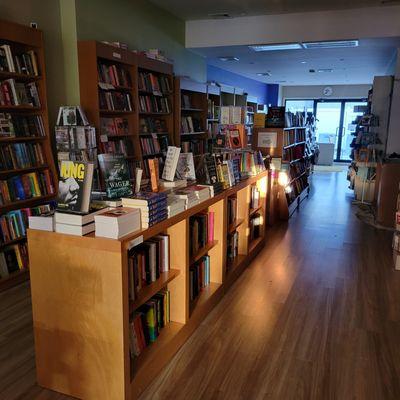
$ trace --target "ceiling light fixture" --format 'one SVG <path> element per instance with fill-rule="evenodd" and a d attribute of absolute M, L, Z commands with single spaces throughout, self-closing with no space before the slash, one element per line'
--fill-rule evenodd
<path fill-rule="evenodd" d="M 306 61 L 301 61 L 301 64 L 306 64 L 308 62 Z"/>
<path fill-rule="evenodd" d="M 219 60 L 224 62 L 228 62 L 239 61 L 239 58 L 238 57 L 230 56 L 222 56 L 217 58 L 219 59 Z"/>
<path fill-rule="evenodd" d="M 271 72 L 269 71 L 265 72 L 257 73 L 257 76 L 263 76 L 261 77 L 271 76 Z"/>
<path fill-rule="evenodd" d="M 325 69 L 318 69 L 318 73 L 328 73 L 333 72 L 333 69 L 327 68 Z"/>
<path fill-rule="evenodd" d="M 267 51 L 271 51 L 288 50 L 302 49 L 302 46 L 298 43 L 290 43 L 288 44 L 273 44 L 259 45 L 255 45 L 249 46 L 249 48 L 257 52 Z"/>
<path fill-rule="evenodd" d="M 305 49 L 320 49 L 335 48 L 339 48 L 358 47 L 360 41 L 356 40 L 341 40 L 339 41 L 329 41 L 313 42 L 297 43 L 275 44 L 271 44 L 255 45 L 247 46 L 252 50 L 257 52 L 270 51 L 292 50 Z"/>

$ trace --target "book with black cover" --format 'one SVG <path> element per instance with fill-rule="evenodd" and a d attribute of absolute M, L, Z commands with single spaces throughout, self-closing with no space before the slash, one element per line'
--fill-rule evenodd
<path fill-rule="evenodd" d="M 93 178 L 94 167 L 93 163 L 88 163 L 69 161 L 62 161 L 60 168 L 60 176 L 57 203 L 57 208 L 59 211 L 68 212 L 85 213 L 89 212 L 89 208 Z"/>
<path fill-rule="evenodd" d="M 113 154 L 100 154 L 98 156 L 99 164 L 104 182 L 107 195 L 108 198 L 118 198 L 133 195 L 132 185 L 130 181 L 127 163 L 124 157 L 125 156 Z"/>

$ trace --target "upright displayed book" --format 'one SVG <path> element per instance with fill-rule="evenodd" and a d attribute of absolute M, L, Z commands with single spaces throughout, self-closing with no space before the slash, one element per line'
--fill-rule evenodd
<path fill-rule="evenodd" d="M 38 215 L 52 206 L 48 205 L 55 197 L 57 184 L 57 174 L 53 158 L 49 134 L 47 106 L 46 101 L 46 77 L 44 65 L 44 51 L 42 33 L 39 29 L 35 29 L 2 20 L 0 24 L 1 37 L 0 54 L 0 104 L 2 109 L 0 115 L 0 169 L 1 173 L 0 186 L 0 216 L 1 226 L 0 237 L 2 241 L 0 252 L 0 290 L 11 286 L 28 278 L 28 257 L 26 243 L 26 231 L 29 217 Z"/>
<path fill-rule="evenodd" d="M 169 146 L 167 152 L 167 154 L 163 171 L 162 178 L 163 179 L 167 181 L 173 181 L 175 177 L 177 167 L 179 159 L 179 155 L 181 150 L 179 147 Z"/>

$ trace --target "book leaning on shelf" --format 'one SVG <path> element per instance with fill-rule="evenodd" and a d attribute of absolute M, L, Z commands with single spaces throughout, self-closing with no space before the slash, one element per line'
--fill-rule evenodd
<path fill-rule="evenodd" d="M 40 73 L 38 65 L 37 56 L 34 50 L 30 50 L 26 52 L 21 52 L 17 54 L 13 50 L 10 45 L 4 44 L 0 46 L 0 71 L 12 72 L 26 75 L 39 76 Z"/>
<path fill-rule="evenodd" d="M 23 106 L 37 108 L 41 108 L 41 103 L 39 97 L 38 89 L 35 82 L 26 83 L 18 82 L 11 78 L 0 82 L 0 105 L 7 106 Z"/>

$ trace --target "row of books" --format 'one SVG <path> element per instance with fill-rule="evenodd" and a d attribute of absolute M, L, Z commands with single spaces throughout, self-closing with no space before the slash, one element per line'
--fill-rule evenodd
<path fill-rule="evenodd" d="M 155 342 L 161 331 L 170 321 L 170 292 L 167 290 L 163 290 L 159 292 L 133 313 L 130 325 L 130 351 L 132 359 L 139 356 L 147 346 L 154 342 Z"/>
<path fill-rule="evenodd" d="M 101 148 L 103 153 L 116 154 L 121 154 L 125 156 L 125 157 L 132 156 L 133 154 L 133 146 L 131 140 L 127 139 L 120 139 L 118 140 L 111 140 L 105 141 L 101 143 Z"/>
<path fill-rule="evenodd" d="M 290 190 L 285 190 L 286 195 L 288 203 L 289 204 L 291 204 L 303 191 L 305 189 L 308 187 L 308 182 L 307 175 L 304 175 L 294 180 L 290 183 Z"/>
<path fill-rule="evenodd" d="M 14 54 L 15 53 L 11 46 L 7 44 L 0 45 L 0 71 L 10 72 L 23 74 L 28 75 L 38 76 L 40 72 L 39 71 L 36 53 L 32 50 L 25 52 Z"/>
<path fill-rule="evenodd" d="M 28 115 L 26 116 L 18 114 L 0 113 L 0 137 L 38 137 L 45 136 L 45 131 L 42 118 L 40 115 Z"/>
<path fill-rule="evenodd" d="M 177 189 L 173 192 L 167 196 L 172 200 L 179 199 L 184 200 L 185 204 L 184 205 L 185 209 L 188 209 L 206 200 L 211 197 L 210 191 L 207 186 L 197 185 L 194 185 L 186 187 Z M 213 229 L 212 231 L 212 239 L 213 237 Z M 210 218 L 214 218 L 211 215 Z"/>
<path fill-rule="evenodd" d="M 168 146 L 168 136 L 162 136 L 158 137 L 155 135 L 156 136 L 146 137 L 140 137 L 140 141 L 142 150 L 142 154 L 145 155 L 160 153 L 162 150 L 161 151 L 160 141 L 162 141 L 162 145 L 163 151 L 167 151 L 166 150 Z"/>
<path fill-rule="evenodd" d="M 255 209 L 259 207 L 260 207 L 260 192 L 257 186 L 253 185 L 251 186 L 250 197 L 250 209 Z"/>
<path fill-rule="evenodd" d="M 15 201 L 23 200 L 46 195 L 54 194 L 55 192 L 54 184 L 49 170 L 45 170 L 41 172 L 34 172 L 10 178 L 7 180 L 0 180 L 0 205 L 4 205 L 9 204 Z"/>
<path fill-rule="evenodd" d="M 28 254 L 27 243 L 19 243 L 19 244 L 8 246 L 0 252 L 0 279 L 7 278 L 11 274 L 23 269 L 27 268 L 29 263 Z"/>
<path fill-rule="evenodd" d="M 131 78 L 128 70 L 120 65 L 113 64 L 109 65 L 104 63 L 98 63 L 98 78 L 99 82 L 111 85 L 115 87 L 116 86 L 130 87 L 132 83 L 131 82 Z M 107 86 L 103 86 L 104 89 Z"/>
<path fill-rule="evenodd" d="M 129 133 L 129 126 L 128 119 L 124 118 L 100 118 L 100 134 L 109 136 L 128 135 Z"/>
<path fill-rule="evenodd" d="M 99 91 L 99 101 L 100 109 L 114 111 L 132 111 L 132 107 L 131 96 L 129 93 L 117 92 L 113 92 Z"/>
<path fill-rule="evenodd" d="M 145 229 L 167 218 L 167 194 L 164 192 L 157 193 L 149 192 L 140 192 L 131 197 L 126 197 L 122 198 L 122 207 L 131 207 L 135 208 L 140 209 L 141 224 L 143 229 Z"/>
<path fill-rule="evenodd" d="M 243 124 L 244 122 L 244 111 L 243 107 L 237 106 L 221 106 L 220 109 L 220 123 L 223 125 L 234 125 Z"/>
<path fill-rule="evenodd" d="M 219 119 L 220 113 L 220 108 L 213 100 L 209 99 L 208 99 L 207 118 L 210 119 Z"/>
<path fill-rule="evenodd" d="M 17 106 L 21 105 L 41 108 L 41 104 L 39 96 L 38 89 L 35 82 L 25 83 L 20 82 L 16 82 L 15 79 L 8 79 L 0 82 L 0 105 L 7 106 Z"/>
<path fill-rule="evenodd" d="M 181 141 L 181 147 L 183 152 L 187 153 L 191 152 L 195 155 L 204 154 L 205 152 L 205 145 L 204 140 L 200 139 L 192 139 L 194 140 L 186 141 Z"/>
<path fill-rule="evenodd" d="M 283 150 L 283 155 L 282 160 L 285 161 L 292 161 L 297 160 L 303 158 L 304 154 L 304 148 L 305 148 L 304 144 L 300 144 L 300 145 L 289 147 Z"/>
<path fill-rule="evenodd" d="M 237 197 L 232 196 L 228 198 L 227 207 L 227 215 L 228 225 L 230 225 L 234 223 L 236 221 L 237 217 Z"/>
<path fill-rule="evenodd" d="M 150 96 L 139 96 L 139 109 L 141 113 L 170 113 L 171 111 L 169 99 L 164 97 Z"/>
<path fill-rule="evenodd" d="M 199 250 L 204 247 L 210 242 L 214 241 L 214 212 L 207 212 L 197 214 L 189 218 L 189 228 L 190 246 L 189 250 L 190 256 L 197 254 Z"/>
<path fill-rule="evenodd" d="M 148 134 L 153 133 L 167 133 L 168 131 L 167 125 L 165 119 L 148 117 L 149 118 L 140 118 L 139 121 L 139 132 Z"/>
<path fill-rule="evenodd" d="M 250 217 L 249 222 L 250 240 L 258 239 L 261 235 L 262 217 L 260 213 L 255 213 Z"/>
<path fill-rule="evenodd" d="M 283 133 L 283 146 L 287 146 L 292 145 L 296 143 L 302 142 L 306 140 L 306 129 L 304 128 L 302 129 L 296 129 L 284 130 Z"/>
<path fill-rule="evenodd" d="M 181 119 L 181 133 L 187 133 L 202 132 L 204 129 L 201 125 L 200 119 L 190 116 L 182 116 Z"/>
<path fill-rule="evenodd" d="M 0 170 L 4 171 L 7 170 L 19 169 L 28 168 L 45 164 L 45 158 L 43 154 L 41 145 L 37 143 L 15 143 L 7 145 L 0 146 Z"/>
<path fill-rule="evenodd" d="M 52 210 L 53 206 L 50 204 L 45 204 L 36 207 L 30 208 L 25 208 L 8 212 L 0 217 L 0 243 L 3 244 L 26 236 L 26 230 L 29 225 L 29 216 L 37 216 L 47 214 Z"/>
<path fill-rule="evenodd" d="M 211 137 L 215 137 L 219 132 L 219 124 L 220 123 L 216 122 L 209 121 L 207 124 L 207 130 L 211 136 Z"/>
<path fill-rule="evenodd" d="M 159 278 L 161 273 L 166 272 L 170 269 L 169 264 L 169 235 L 159 235 L 153 237 L 150 239 L 131 249 L 128 254 L 129 291 L 129 296 L 131 301 L 135 301 L 142 288 L 154 282 Z"/>
<path fill-rule="evenodd" d="M 171 93 L 171 88 L 168 76 L 156 75 L 152 73 L 148 72 L 139 72 L 138 83 L 139 87 L 139 91 L 151 92 L 155 95 L 167 95 Z"/>
<path fill-rule="evenodd" d="M 293 179 L 299 176 L 305 172 L 306 172 L 306 168 L 304 160 L 300 160 L 297 162 L 291 163 L 290 166 L 289 171 L 290 179 Z"/>
<path fill-rule="evenodd" d="M 227 236 L 227 255 L 228 263 L 232 261 L 237 257 L 238 253 L 239 235 L 238 231 L 235 231 Z"/>
<path fill-rule="evenodd" d="M 196 299 L 200 293 L 202 289 L 210 285 L 210 258 L 207 254 L 206 256 L 204 256 L 198 261 L 191 266 L 189 270 L 189 296 L 191 302 Z"/>

